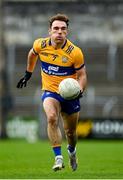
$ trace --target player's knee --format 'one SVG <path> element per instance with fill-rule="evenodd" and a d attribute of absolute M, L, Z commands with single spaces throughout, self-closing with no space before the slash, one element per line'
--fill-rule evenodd
<path fill-rule="evenodd" d="M 76 131 L 74 130 L 72 130 L 66 129 L 65 132 L 68 138 L 69 136 L 69 138 L 75 136 L 76 135 Z"/>
<path fill-rule="evenodd" d="M 57 123 L 57 117 L 55 113 L 50 113 L 47 118 L 48 122 L 48 124 L 52 125 L 56 125 Z"/>

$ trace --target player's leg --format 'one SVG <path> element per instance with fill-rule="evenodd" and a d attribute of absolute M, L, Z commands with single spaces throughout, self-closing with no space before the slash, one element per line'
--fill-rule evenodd
<path fill-rule="evenodd" d="M 58 126 L 59 115 L 60 109 L 60 105 L 58 101 L 57 100 L 50 97 L 49 97 L 45 99 L 43 103 L 43 106 L 46 114 L 47 120 L 47 124 L 48 122 L 47 126 L 48 136 L 52 145 L 55 146 L 59 145 L 60 143 L 61 145 L 61 134 L 60 130 Z"/>
<path fill-rule="evenodd" d="M 52 146 L 55 156 L 55 165 L 53 166 L 53 170 L 59 170 L 63 168 L 64 167 L 63 162 L 63 158 L 61 154 L 61 146 L 62 136 L 58 125 L 60 110 L 60 105 L 59 101 L 51 97 L 48 97 L 44 99 L 43 104 L 44 109 L 46 114 L 47 120 L 47 128 L 48 136 Z"/>
<path fill-rule="evenodd" d="M 77 137 L 76 130 L 79 116 L 79 112 L 77 112 L 70 115 L 65 113 L 62 113 L 62 115 L 64 126 L 65 133 L 68 143 L 68 147 L 67 145 L 70 161 L 70 165 L 73 171 L 74 169 L 74 172 L 77 168 L 76 150 Z"/>
<path fill-rule="evenodd" d="M 78 122 L 79 114 L 79 112 L 74 113 L 70 115 L 62 112 L 62 116 L 64 125 L 65 134 L 68 141 L 68 144 L 73 147 L 77 146 L 76 145 L 77 139 L 76 130 Z"/>

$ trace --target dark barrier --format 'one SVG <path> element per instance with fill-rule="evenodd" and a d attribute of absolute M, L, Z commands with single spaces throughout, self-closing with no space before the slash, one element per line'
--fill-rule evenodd
<path fill-rule="evenodd" d="M 99 138 L 106 139 L 123 139 L 123 119 L 114 119 L 110 118 L 106 119 L 99 118 L 93 119 L 89 118 L 91 119 L 80 119 L 78 124 L 77 129 L 78 138 L 92 138 L 101 139 Z"/>

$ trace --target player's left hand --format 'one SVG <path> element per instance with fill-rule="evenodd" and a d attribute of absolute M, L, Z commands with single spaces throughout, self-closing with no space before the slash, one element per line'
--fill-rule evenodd
<path fill-rule="evenodd" d="M 80 92 L 77 98 L 79 98 L 79 99 L 83 97 L 83 91 L 81 89 Z"/>

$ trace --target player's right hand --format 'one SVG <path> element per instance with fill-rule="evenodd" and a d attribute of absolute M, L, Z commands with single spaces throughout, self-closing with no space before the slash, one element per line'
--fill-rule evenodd
<path fill-rule="evenodd" d="M 26 87 L 27 83 L 27 81 L 31 78 L 32 72 L 30 72 L 26 71 L 25 74 L 25 76 L 18 81 L 20 82 L 18 82 L 16 87 L 19 88 L 21 88 Z"/>
<path fill-rule="evenodd" d="M 27 83 L 26 79 L 23 78 L 21 79 L 20 80 L 17 84 L 17 88 L 21 88 L 26 87 Z"/>

